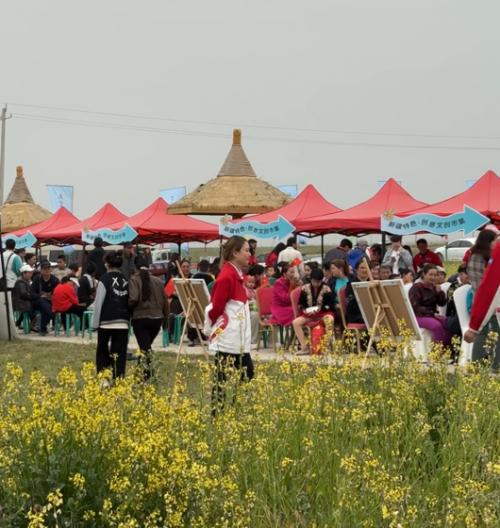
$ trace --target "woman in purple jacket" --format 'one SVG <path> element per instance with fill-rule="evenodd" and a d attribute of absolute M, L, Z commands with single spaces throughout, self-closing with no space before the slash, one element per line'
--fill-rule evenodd
<path fill-rule="evenodd" d="M 425 264 L 422 269 L 421 282 L 415 283 L 411 288 L 409 292 L 409 298 L 417 319 L 419 326 L 430 331 L 433 335 L 433 340 L 444 344 L 449 345 L 451 341 L 451 333 L 448 329 L 447 318 L 443 316 L 437 315 L 437 307 L 446 305 L 447 299 L 445 294 L 438 284 L 438 271 L 436 266 L 432 264 Z"/>

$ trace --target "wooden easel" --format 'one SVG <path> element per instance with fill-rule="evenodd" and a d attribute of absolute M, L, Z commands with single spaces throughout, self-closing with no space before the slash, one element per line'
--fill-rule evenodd
<path fill-rule="evenodd" d="M 180 278 L 182 278 L 188 298 L 188 305 L 185 312 L 185 319 L 179 343 L 175 366 L 176 368 L 183 348 L 184 343 L 183 343 L 187 330 L 189 324 L 195 328 L 203 350 L 204 357 L 208 361 L 209 357 L 205 345 L 200 329 L 204 323 L 204 310 L 191 283 L 184 275 L 178 261 L 176 263 Z"/>
<path fill-rule="evenodd" d="M 375 310 L 375 316 L 372 326 L 368 328 L 370 334 L 370 338 L 367 347 L 363 363 L 363 367 L 365 367 L 367 360 L 377 332 L 380 328 L 383 322 L 388 322 L 385 326 L 390 333 L 392 338 L 396 337 L 390 324 L 388 314 L 391 314 L 396 321 L 398 319 L 393 307 L 384 289 L 380 287 L 381 285 L 381 280 L 374 281 L 371 271 L 365 258 L 364 257 L 362 265 L 366 266 L 370 282 L 369 287 L 369 294 L 372 306 Z"/>

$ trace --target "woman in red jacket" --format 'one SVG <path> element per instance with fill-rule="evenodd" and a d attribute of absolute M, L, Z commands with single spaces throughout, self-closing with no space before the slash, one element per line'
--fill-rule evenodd
<path fill-rule="evenodd" d="M 474 342 L 472 353 L 472 361 L 478 361 L 485 359 L 488 355 L 488 351 L 486 347 L 489 332 L 494 332 L 500 337 L 500 324 L 499 326 L 500 311 L 500 242 L 497 242 L 492 252 L 491 260 L 484 274 L 481 282 L 474 298 L 469 325 L 469 328 L 464 335 L 464 339 L 468 342 Z M 492 368 L 495 372 L 500 369 L 500 338 L 498 337 L 496 343 L 494 343 L 490 352 L 493 359 Z"/>
<path fill-rule="evenodd" d="M 212 291 L 212 302 L 207 308 L 206 313 L 205 332 L 209 337 L 209 350 L 215 353 L 216 377 L 213 392 L 214 414 L 222 407 L 225 395 L 223 386 L 227 378 L 227 370 L 234 368 L 241 371 L 241 379 L 251 380 L 254 376 L 254 366 L 250 355 L 251 345 L 251 323 L 248 299 L 244 284 L 243 268 L 247 267 L 250 254 L 248 242 L 242 237 L 234 236 L 227 241 L 223 250 L 224 264 L 214 284 Z"/>
<path fill-rule="evenodd" d="M 79 304 L 78 298 L 74 284 L 69 276 L 65 276 L 61 280 L 60 284 L 57 285 L 52 294 L 52 311 L 55 313 L 60 313 L 63 326 L 65 328 L 65 314 L 74 314 L 81 318 L 85 309 L 84 307 Z"/>

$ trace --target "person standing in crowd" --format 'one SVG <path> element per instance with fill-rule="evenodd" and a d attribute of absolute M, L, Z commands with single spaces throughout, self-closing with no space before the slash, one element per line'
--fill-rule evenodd
<path fill-rule="evenodd" d="M 130 242 L 123 244 L 122 259 L 122 265 L 120 270 L 123 275 L 128 281 L 135 271 L 134 258 L 135 260 L 135 250 L 134 245 Z"/>
<path fill-rule="evenodd" d="M 55 288 L 52 297 L 52 312 L 61 314 L 61 321 L 64 328 L 66 327 L 66 314 L 73 314 L 77 316 L 81 319 L 83 315 L 84 308 L 79 302 L 74 283 L 68 275 L 62 277 L 61 281 Z"/>
<path fill-rule="evenodd" d="M 381 265 L 380 268 L 380 280 L 389 280 L 392 274 L 392 266 L 390 265 Z"/>
<path fill-rule="evenodd" d="M 87 308 L 94 302 L 96 291 L 97 285 L 97 281 L 95 277 L 96 272 L 96 268 L 94 262 L 88 262 L 85 271 L 84 275 L 79 279 L 78 296 L 80 304 Z"/>
<path fill-rule="evenodd" d="M 105 257 L 107 272 L 102 275 L 97 287 L 92 324 L 92 328 L 97 331 L 96 367 L 98 372 L 107 369 L 112 369 L 113 378 L 125 376 L 129 330 L 128 281 L 120 270 L 123 264 L 122 256 L 116 252 L 110 252 Z"/>
<path fill-rule="evenodd" d="M 267 256 L 265 262 L 266 266 L 271 267 L 276 267 L 280 261 L 279 262 L 278 258 L 281 252 L 285 249 L 286 249 L 286 245 L 280 241 Z"/>
<path fill-rule="evenodd" d="M 338 294 L 341 289 L 346 287 L 349 282 L 349 269 L 348 265 L 346 261 L 342 259 L 336 259 L 331 264 L 332 280 L 329 285 L 334 296 L 335 303 L 333 304 L 338 304 Z"/>
<path fill-rule="evenodd" d="M 318 269 L 318 263 L 314 261 L 309 261 L 304 264 L 304 274 L 302 278 L 303 282 L 306 284 L 310 282 L 310 280 L 311 274 L 314 269 Z"/>
<path fill-rule="evenodd" d="M 61 281 L 63 277 L 69 275 L 70 271 L 67 267 L 66 256 L 62 254 L 57 257 L 57 266 L 55 270 L 53 270 L 53 275 L 57 278 L 59 282 Z"/>
<path fill-rule="evenodd" d="M 327 330 L 333 328 L 334 317 L 333 312 L 335 308 L 335 299 L 330 287 L 323 283 L 323 272 L 319 269 L 314 269 L 311 274 L 311 282 L 302 286 L 299 298 L 298 305 L 301 314 L 293 320 L 293 327 L 297 338 L 301 346 L 301 355 L 308 355 L 311 351 L 306 342 L 303 327 L 308 323 L 313 322 L 317 322 L 324 325 Z M 340 259 L 335 262 L 346 262 Z M 313 312 L 308 312 L 311 310 L 316 310 Z"/>
<path fill-rule="evenodd" d="M 23 264 L 22 260 L 15 252 L 16 242 L 12 239 L 7 239 L 5 243 L 5 248 L 3 257 L 5 265 L 5 284 L 8 291 L 12 290 L 20 274 L 20 270 Z M 3 271 L 0 265 L 0 277 L 3 277 Z"/>
<path fill-rule="evenodd" d="M 24 259 L 25 263 L 34 268 L 36 267 L 36 255 L 33 253 L 26 253 Z"/>
<path fill-rule="evenodd" d="M 410 253 L 402 247 L 402 237 L 398 235 L 392 235 L 390 238 L 391 242 L 391 246 L 386 253 L 382 262 L 383 265 L 391 265 L 391 274 L 399 275 L 401 269 L 413 269 L 413 259 Z"/>
<path fill-rule="evenodd" d="M 341 241 L 338 247 L 332 249 L 327 252 L 324 258 L 324 262 L 332 262 L 335 260 L 347 260 L 349 251 L 351 251 L 353 247 L 352 243 L 349 239 L 345 238 L 341 240 Z"/>
<path fill-rule="evenodd" d="M 414 270 L 418 273 L 422 269 L 425 264 L 433 264 L 442 268 L 443 264 L 439 256 L 428 248 L 428 242 L 424 237 L 416 241 L 418 252 L 413 259 L 413 266 Z"/>
<path fill-rule="evenodd" d="M 300 285 L 298 273 L 296 267 L 287 263 L 284 263 L 281 268 L 281 277 L 274 283 L 271 307 L 272 316 L 276 323 L 283 326 L 288 326 L 293 323 L 294 315 L 291 298 L 291 291 Z"/>
<path fill-rule="evenodd" d="M 33 273 L 33 268 L 27 264 L 23 264 L 20 269 L 20 275 L 16 282 L 12 291 L 12 301 L 13 309 L 20 314 L 15 326 L 20 327 L 25 313 L 29 314 L 31 320 L 33 316 L 33 301 L 36 300 L 36 296 L 33 292 L 31 286 L 31 280 Z"/>
<path fill-rule="evenodd" d="M 322 266 L 323 270 L 323 282 L 327 285 L 332 289 L 332 285 L 334 281 L 334 279 L 331 261 L 324 261 Z"/>
<path fill-rule="evenodd" d="M 199 261 L 197 268 L 197 273 L 193 275 L 192 279 L 203 279 L 207 286 L 213 282 L 214 278 L 209 272 L 210 265 L 208 260 L 204 259 Z"/>
<path fill-rule="evenodd" d="M 376 261 L 370 261 L 369 266 L 373 279 L 374 280 L 381 280 L 380 271 L 381 265 L 380 267 L 379 261 L 374 260 Z"/>
<path fill-rule="evenodd" d="M 257 252 L 257 241 L 254 239 L 249 239 L 248 242 L 250 251 L 250 255 L 248 263 L 248 266 L 251 267 L 258 264 L 257 259 L 256 250 Z"/>
<path fill-rule="evenodd" d="M 278 258 L 278 264 L 284 262 L 295 265 L 299 265 L 299 271 L 303 274 L 303 257 L 299 250 L 297 249 L 298 245 L 297 241 L 297 237 L 293 236 L 295 237 L 290 237 L 287 241 L 286 248 L 279 253 Z"/>
<path fill-rule="evenodd" d="M 380 264 L 382 261 L 382 245 L 380 244 L 373 244 L 369 249 L 370 258 L 370 262 L 374 262 Z"/>
<path fill-rule="evenodd" d="M 150 379 L 152 373 L 151 358 L 152 346 L 162 327 L 168 329 L 169 305 L 161 280 L 150 273 L 147 261 L 142 255 L 138 255 L 134 262 L 136 270 L 129 283 L 129 293 L 128 302 L 132 315 L 132 325 L 140 350 L 145 355 L 144 366 L 144 380 Z"/>
<path fill-rule="evenodd" d="M 414 281 L 414 273 L 412 270 L 406 269 L 401 269 L 400 272 L 400 276 L 403 282 L 403 287 L 404 285 L 405 290 L 409 291 L 413 285 Z"/>
<path fill-rule="evenodd" d="M 149 247 L 145 247 L 143 250 L 143 256 L 147 265 L 148 269 L 152 266 L 153 262 L 153 258 L 151 248 Z"/>
<path fill-rule="evenodd" d="M 487 229 L 483 229 L 479 234 L 473 247 L 472 246 L 471 255 L 467 267 L 467 271 L 473 293 L 477 290 L 489 261 L 492 250 L 496 243 L 497 235 L 494 231 Z"/>
<path fill-rule="evenodd" d="M 347 323 L 360 324 L 365 324 L 356 298 L 354 292 L 352 285 L 353 282 L 364 282 L 370 280 L 369 273 L 369 268 L 365 259 L 358 260 L 357 268 L 355 270 L 355 278 L 351 279 L 347 285 L 345 290 L 346 308 L 346 319 Z"/>
<path fill-rule="evenodd" d="M 103 241 L 101 237 L 96 237 L 94 240 L 94 249 L 89 253 L 88 258 L 88 262 L 92 262 L 95 267 L 95 277 L 98 281 L 100 278 L 106 271 L 105 263 L 104 262 L 105 252 L 103 248 Z"/>
<path fill-rule="evenodd" d="M 464 338 L 468 343 L 473 343 L 472 356 L 472 362 L 482 361 L 491 355 L 492 359 L 492 370 L 497 373 L 500 369 L 500 327 L 499 323 L 500 313 L 500 243 L 497 243 L 492 251 L 491 261 L 485 272 L 474 297 L 468 331 L 464 333 Z M 487 345 L 488 337 L 491 332 L 495 332 L 498 337 L 492 347 L 489 351 Z"/>
<path fill-rule="evenodd" d="M 451 340 L 451 334 L 448 329 L 447 317 L 437 315 L 438 306 L 445 306 L 447 301 L 446 296 L 438 284 L 437 266 L 430 264 L 425 264 L 422 269 L 421 282 L 415 283 L 409 291 L 409 299 L 420 327 L 428 330 L 432 333 L 434 341 L 449 345 Z"/>
<path fill-rule="evenodd" d="M 32 292 L 36 295 L 36 299 L 33 304 L 34 309 L 40 311 L 41 316 L 40 335 L 46 335 L 48 326 L 53 316 L 52 305 L 52 296 L 55 289 L 59 282 L 57 278 L 52 273 L 50 261 L 41 261 L 40 267 L 41 269 L 40 274 L 33 278 L 32 283 Z"/>
<path fill-rule="evenodd" d="M 228 370 L 233 369 L 240 371 L 242 380 L 251 380 L 254 376 L 254 367 L 251 355 L 251 320 L 247 293 L 244 286 L 243 269 L 247 267 L 250 254 L 249 245 L 243 237 L 233 236 L 227 240 L 223 250 L 224 265 L 214 284 L 211 302 L 206 313 L 205 332 L 209 337 L 209 350 L 215 353 L 215 361 L 216 371 L 213 392 L 213 415 L 217 414 L 224 404 L 225 394 L 224 386 L 227 380 Z"/>
<path fill-rule="evenodd" d="M 210 275 L 212 276 L 214 280 L 216 279 L 220 271 L 220 258 L 216 257 L 212 262 L 210 265 L 209 270 Z"/>
<path fill-rule="evenodd" d="M 367 253 L 367 249 L 369 246 L 367 239 L 359 239 L 357 242 L 355 247 L 348 253 L 347 257 L 347 261 L 352 270 L 356 269 L 359 261 L 364 258 L 368 258 Z"/>
<path fill-rule="evenodd" d="M 255 288 L 258 288 L 262 286 L 265 281 L 265 277 L 264 272 L 265 271 L 264 267 L 258 264 L 249 267 L 248 274 L 249 275 L 254 277 Z"/>

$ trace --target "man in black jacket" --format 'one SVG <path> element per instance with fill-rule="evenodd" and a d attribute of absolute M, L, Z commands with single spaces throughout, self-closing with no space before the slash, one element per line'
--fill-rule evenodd
<path fill-rule="evenodd" d="M 102 246 L 103 242 L 102 238 L 96 237 L 94 240 L 94 249 L 89 253 L 88 258 L 88 262 L 92 262 L 95 266 L 95 278 L 99 280 L 101 276 L 106 272 L 105 261 L 104 263 L 105 252 Z"/>
<path fill-rule="evenodd" d="M 36 299 L 33 304 L 33 309 L 41 312 L 41 318 L 40 335 L 47 335 L 47 328 L 50 321 L 53 318 L 52 305 L 51 301 L 53 292 L 55 288 L 59 283 L 58 279 L 51 273 L 51 266 L 49 261 L 43 261 L 40 266 L 41 270 L 40 274 L 35 277 L 32 282 L 32 292 L 36 295 Z"/>
<path fill-rule="evenodd" d="M 28 313 L 30 318 L 32 318 L 33 312 L 33 301 L 36 300 L 36 295 L 32 293 L 31 283 L 31 279 L 34 271 L 32 267 L 27 264 L 20 267 L 20 275 L 15 284 L 12 291 L 12 299 L 13 309 L 21 314 L 16 322 L 16 326 L 20 327 L 25 313 Z"/>

